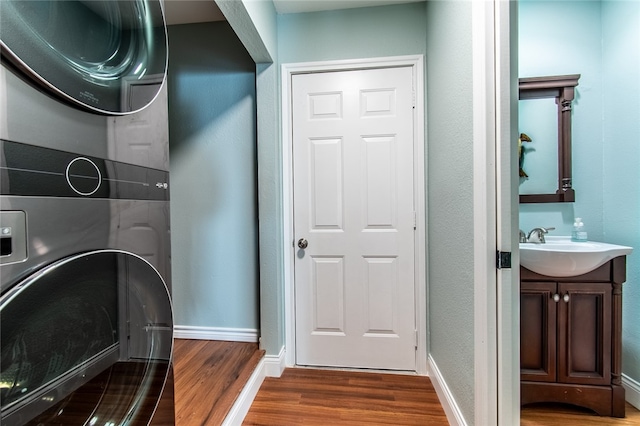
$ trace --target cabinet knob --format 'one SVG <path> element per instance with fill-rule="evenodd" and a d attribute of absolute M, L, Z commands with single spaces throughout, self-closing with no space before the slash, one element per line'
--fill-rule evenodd
<path fill-rule="evenodd" d="M 564 302 L 567 303 L 569 302 L 570 298 L 569 294 L 567 292 L 563 297 Z"/>
<path fill-rule="evenodd" d="M 556 303 L 559 302 L 560 298 L 560 295 L 556 293 L 556 294 L 553 295 L 553 299 Z"/>

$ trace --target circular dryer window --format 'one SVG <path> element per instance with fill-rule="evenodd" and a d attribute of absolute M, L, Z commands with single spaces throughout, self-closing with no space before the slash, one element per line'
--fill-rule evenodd
<path fill-rule="evenodd" d="M 82 424 L 121 425 L 148 424 L 159 402 L 170 372 L 173 337 L 172 311 L 168 290 L 160 275 L 147 261 L 134 254 L 112 250 L 101 250 L 73 256 L 51 264 L 19 283 L 0 298 L 1 365 L 0 369 L 2 424 L 6 426 L 29 424 Z"/>
<path fill-rule="evenodd" d="M 0 49 L 2 56 L 46 89 L 66 101 L 87 110 L 98 113 L 120 115 L 139 111 L 154 100 L 162 85 L 167 67 L 167 36 L 161 0 L 32 0 L 2 0 L 0 4 L 0 14 L 2 21 L 0 28 Z"/>

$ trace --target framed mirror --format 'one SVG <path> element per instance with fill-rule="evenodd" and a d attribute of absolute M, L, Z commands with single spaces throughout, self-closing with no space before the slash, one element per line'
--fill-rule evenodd
<path fill-rule="evenodd" d="M 575 192 L 572 186 L 571 139 L 571 120 L 572 104 L 580 74 L 569 75 L 525 78 L 519 78 L 520 122 L 519 158 L 520 172 L 520 203 L 536 203 L 569 202 L 575 201 Z M 539 173 L 528 174 L 525 170 L 528 162 L 536 171 L 543 168 L 532 166 L 542 164 L 557 163 L 557 174 Z M 530 142 L 535 148 L 529 147 Z"/>

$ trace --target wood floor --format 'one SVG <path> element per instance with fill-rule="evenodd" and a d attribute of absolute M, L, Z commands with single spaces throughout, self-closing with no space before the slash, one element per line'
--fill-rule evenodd
<path fill-rule="evenodd" d="M 429 379 L 425 377 L 303 369 L 287 369 L 281 378 L 266 378 L 242 425 L 283 426 L 310 425 L 336 426 L 343 425 L 426 425 L 430 426 L 447 425 L 446 418 Z M 263 354 L 256 344 L 175 339 L 174 356 L 176 426 L 217 426 L 221 424 Z M 627 403 L 626 418 L 620 419 L 597 416 L 587 410 L 558 405 L 534 405 L 522 407 L 521 426 L 640 426 L 640 411 Z"/>
<path fill-rule="evenodd" d="M 176 339 L 174 343 L 174 373 L 176 426 L 216 426 L 221 424 L 255 368 L 264 354 L 255 343 Z"/>
<path fill-rule="evenodd" d="M 626 403 L 625 418 L 602 417 L 586 409 L 559 404 L 532 404 L 521 408 L 521 426 L 569 426 L 573 425 L 578 426 L 640 426 L 640 411 L 628 403 Z"/>
<path fill-rule="evenodd" d="M 266 378 L 243 424 L 247 426 L 306 425 L 368 425 L 444 425 L 448 425 L 447 419 L 429 378 L 422 376 L 416 376 L 321 370 L 294 368 L 285 370 L 281 378 Z"/>

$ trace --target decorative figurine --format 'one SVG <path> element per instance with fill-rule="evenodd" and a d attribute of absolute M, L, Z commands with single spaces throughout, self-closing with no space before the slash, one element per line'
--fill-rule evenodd
<path fill-rule="evenodd" d="M 524 133 L 521 133 L 519 138 L 518 141 L 518 146 L 519 168 L 519 176 L 522 177 L 528 178 L 528 176 L 524 170 L 523 171 L 523 167 L 524 157 L 525 151 L 522 145 L 523 142 L 531 142 L 532 140 L 529 136 Z"/>

